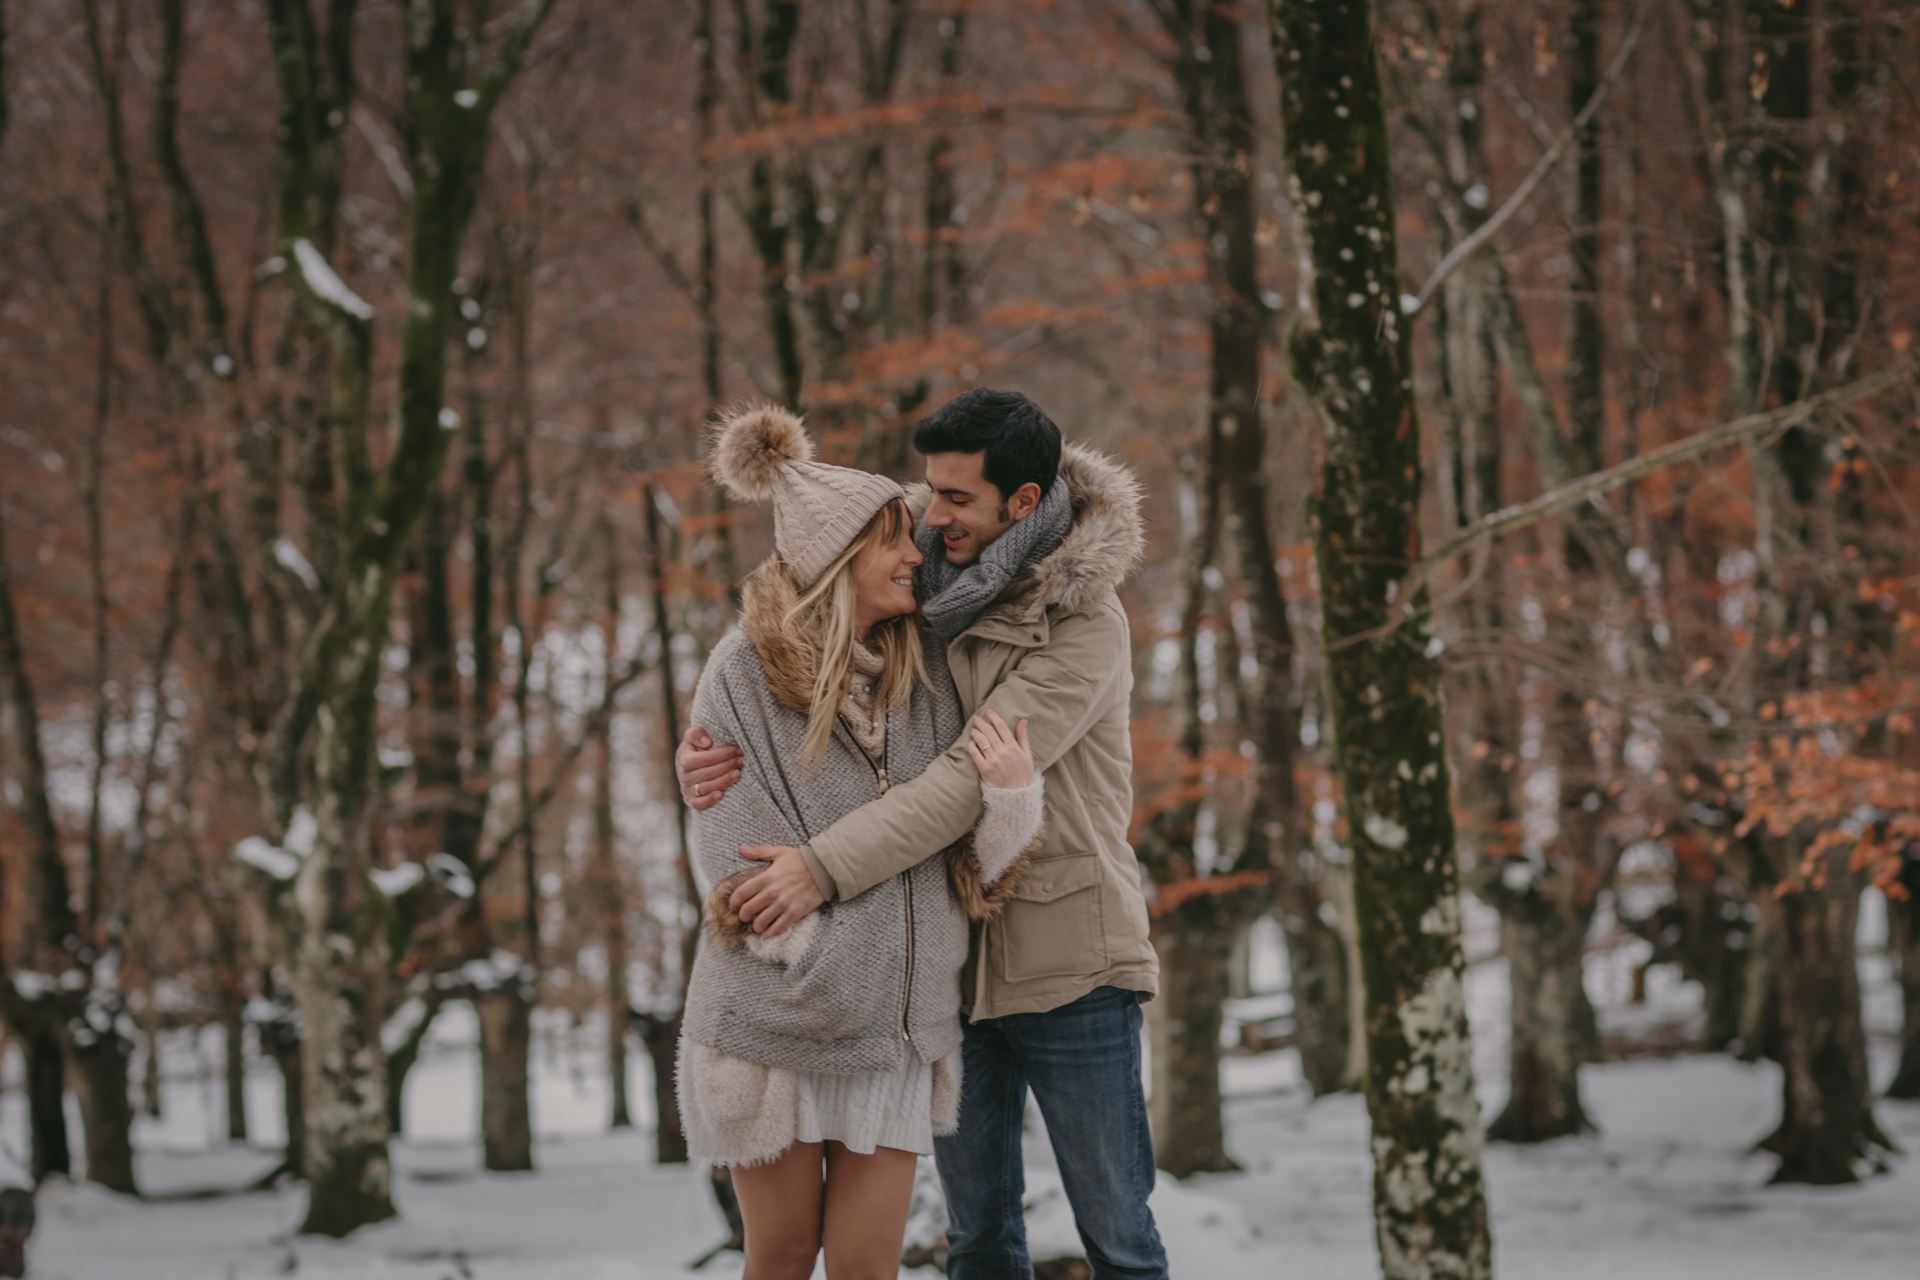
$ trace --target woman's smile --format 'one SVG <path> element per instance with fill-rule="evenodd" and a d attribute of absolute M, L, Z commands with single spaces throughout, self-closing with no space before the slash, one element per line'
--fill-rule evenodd
<path fill-rule="evenodd" d="M 856 617 L 861 633 L 878 621 L 915 611 L 918 602 L 915 593 L 915 570 L 924 560 L 911 538 L 912 527 L 908 522 L 893 541 L 865 548 L 853 562 L 853 574 L 856 593 Z"/>

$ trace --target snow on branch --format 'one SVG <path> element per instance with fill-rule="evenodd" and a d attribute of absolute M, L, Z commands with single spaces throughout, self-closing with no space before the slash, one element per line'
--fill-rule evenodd
<path fill-rule="evenodd" d="M 334 271 L 321 253 L 308 239 L 295 240 L 293 251 L 303 281 L 315 297 L 324 304 L 362 322 L 370 321 L 374 314 L 373 307 L 353 291 Z"/>
<path fill-rule="evenodd" d="M 313 849 L 317 835 L 317 824 L 311 813 L 304 805 L 294 811 L 281 845 L 276 846 L 261 836 L 251 836 L 238 841 L 234 850 L 235 857 L 280 882 L 290 882 L 297 874 L 304 859 Z"/>
<path fill-rule="evenodd" d="M 316 592 L 320 590 L 321 582 L 316 571 L 294 543 L 283 534 L 273 544 L 274 559 L 280 566 L 296 576 L 308 590 Z"/>
<path fill-rule="evenodd" d="M 380 892 L 391 899 L 399 898 L 426 879 L 427 875 L 425 868 L 418 862 L 407 861 L 390 868 L 378 868 L 369 872 L 369 878 Z"/>
<path fill-rule="evenodd" d="M 239 860 L 252 866 L 279 881 L 291 881 L 297 873 L 300 865 L 298 858 L 280 847 L 272 845 L 262 837 L 251 836 L 242 840 L 235 846 L 234 853 Z"/>

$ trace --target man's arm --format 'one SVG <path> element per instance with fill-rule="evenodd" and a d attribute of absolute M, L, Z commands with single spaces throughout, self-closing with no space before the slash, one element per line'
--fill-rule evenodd
<path fill-rule="evenodd" d="M 910 867 L 967 833 L 981 814 L 980 782 L 964 736 L 920 775 L 848 815 L 812 840 L 809 849 L 833 880 L 839 898 L 845 900 Z M 1035 769 L 1043 773 L 1071 749 L 1109 708 L 1130 674 L 1112 661 L 1115 652 L 1126 652 L 1126 619 L 1116 606 L 1068 616 L 1052 629 L 1047 645 L 1028 654 L 975 712 L 996 711 L 1009 725 L 1027 719 Z"/>

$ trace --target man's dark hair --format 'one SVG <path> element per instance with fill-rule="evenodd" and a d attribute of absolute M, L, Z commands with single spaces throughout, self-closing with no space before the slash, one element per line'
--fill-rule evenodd
<path fill-rule="evenodd" d="M 924 455 L 939 452 L 984 453 L 983 474 L 996 487 L 1004 501 L 1024 484 L 1032 481 L 1045 495 L 1058 473 L 1062 442 L 1058 427 L 1030 398 L 1018 392 L 981 388 L 963 392 L 914 426 L 914 447 Z"/>

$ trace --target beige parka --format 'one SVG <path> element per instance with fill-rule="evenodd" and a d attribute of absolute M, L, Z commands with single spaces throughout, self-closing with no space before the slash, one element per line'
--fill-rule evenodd
<path fill-rule="evenodd" d="M 1159 976 L 1137 860 L 1127 838 L 1132 806 L 1129 721 L 1132 674 L 1129 624 L 1116 590 L 1139 561 L 1143 545 L 1138 484 L 1122 463 L 1092 450 L 1068 445 L 1059 472 L 1068 482 L 1074 520 L 1060 547 L 1017 578 L 947 649 L 950 670 L 965 714 L 994 709 L 1010 724 L 1026 718 L 1036 767 L 1045 773 L 1044 835 L 1030 869 L 998 918 L 974 924 L 962 984 L 962 1008 L 975 1020 L 1057 1008 L 1105 984 L 1155 995 Z M 850 899 L 965 835 L 981 817 L 980 779 L 961 739 L 917 777 L 845 816 L 811 839 L 811 861 L 831 879 L 837 900 Z M 924 486 L 909 492 L 917 514 L 928 501 Z"/>

